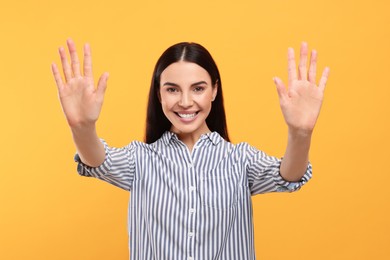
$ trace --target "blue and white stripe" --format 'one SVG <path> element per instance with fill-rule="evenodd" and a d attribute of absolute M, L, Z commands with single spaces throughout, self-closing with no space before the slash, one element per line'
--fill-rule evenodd
<path fill-rule="evenodd" d="M 301 181 L 292 183 L 283 180 L 279 173 L 280 159 L 269 156 L 246 143 L 234 145 L 226 141 L 216 132 L 202 135 L 191 152 L 177 137 L 174 133 L 166 132 L 159 140 L 152 144 L 135 141 L 122 148 L 111 148 L 103 141 L 106 152 L 106 160 L 100 167 L 92 168 L 85 165 L 78 159 L 78 171 L 81 175 L 96 177 L 131 192 L 129 211 L 129 236 L 130 258 L 135 260 L 166 259 L 173 260 L 178 259 L 255 259 L 254 238 L 251 195 L 270 192 L 296 191 L 312 177 L 312 171 L 310 163 Z"/>

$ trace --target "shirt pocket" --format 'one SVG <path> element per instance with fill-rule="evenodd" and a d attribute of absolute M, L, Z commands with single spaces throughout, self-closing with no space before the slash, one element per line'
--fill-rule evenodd
<path fill-rule="evenodd" d="M 238 185 L 237 181 L 238 179 L 236 170 L 235 172 L 235 167 L 232 167 L 228 169 L 219 169 L 213 170 L 207 173 L 202 176 L 200 186 L 201 188 L 200 193 L 202 205 L 212 209 L 221 210 L 229 210 L 235 207 L 237 203 L 238 189 Z"/>

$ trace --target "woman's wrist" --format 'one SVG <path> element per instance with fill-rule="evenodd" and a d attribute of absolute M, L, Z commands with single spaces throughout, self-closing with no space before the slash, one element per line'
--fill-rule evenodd
<path fill-rule="evenodd" d="M 298 141 L 300 140 L 311 139 L 311 138 L 313 131 L 312 129 L 304 129 L 288 127 L 288 139 L 298 140 Z"/>

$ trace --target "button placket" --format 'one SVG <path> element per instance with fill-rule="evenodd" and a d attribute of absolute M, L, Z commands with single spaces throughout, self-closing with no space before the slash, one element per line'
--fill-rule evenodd
<path fill-rule="evenodd" d="M 188 259 L 194 259 L 193 256 L 195 249 L 195 223 L 196 213 L 195 215 L 196 209 L 195 210 L 196 200 L 196 186 L 195 173 L 195 169 L 193 161 L 193 152 L 190 156 L 191 160 L 188 164 L 189 173 L 190 177 L 189 184 L 189 198 L 188 217 L 189 229 L 187 234 L 188 238 L 189 251 L 188 252 Z"/>
<path fill-rule="evenodd" d="M 199 153 L 199 148 L 202 140 L 198 140 L 198 141 L 193 148 L 191 152 L 187 148 L 187 167 L 189 180 L 189 184 L 188 190 L 189 194 L 188 201 L 188 223 L 187 240 L 188 250 L 187 255 L 187 259 L 194 260 L 194 252 L 196 251 L 195 247 L 196 239 L 196 215 L 197 209 L 196 211 L 197 199 L 197 189 L 198 189 L 197 185 L 196 167 L 194 163 L 194 159 L 196 159 L 196 154 Z"/>

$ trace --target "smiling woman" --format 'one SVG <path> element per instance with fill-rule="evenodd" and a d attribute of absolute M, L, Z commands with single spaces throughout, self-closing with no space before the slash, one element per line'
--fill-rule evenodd
<path fill-rule="evenodd" d="M 211 132 L 206 123 L 206 119 L 210 112 L 212 106 L 211 104 L 217 93 L 217 86 L 212 85 L 210 76 L 207 71 L 195 63 L 185 62 L 181 61 L 169 65 L 163 72 L 161 76 L 161 85 L 160 94 L 161 104 L 164 114 L 172 124 L 171 131 L 177 134 L 180 139 L 192 150 L 192 147 L 202 134 Z"/>
<path fill-rule="evenodd" d="M 91 56 L 89 45 L 84 46 L 84 72 L 81 71 L 74 43 L 68 39 L 68 47 L 71 59 L 71 66 L 67 61 L 64 48 L 59 49 L 65 79 L 64 83 L 56 65 L 52 65 L 62 107 L 72 132 L 77 151 L 78 172 L 84 176 L 96 177 L 131 192 L 129 216 L 130 259 L 255 259 L 253 221 L 251 195 L 272 192 L 296 191 L 311 178 L 312 170 L 308 160 L 311 136 L 322 103 L 323 93 L 329 70 L 325 69 L 318 86 L 315 82 L 317 53 L 313 51 L 308 69 L 306 63 L 308 51 L 306 42 L 302 44 L 298 75 L 295 68 L 294 52 L 291 48 L 288 52 L 289 85 L 287 90 L 279 78 L 274 79 L 278 91 L 282 111 L 289 130 L 288 143 L 283 160 L 270 156 L 246 143 L 233 144 L 229 142 L 224 111 L 221 80 L 217 66 L 208 51 L 197 43 L 179 43 L 167 49 L 158 60 L 153 74 L 149 97 L 145 142 L 134 141 L 122 148 L 109 147 L 106 142 L 98 138 L 95 125 L 101 110 L 108 74 L 102 74 L 95 90 L 93 81 Z"/>
<path fill-rule="evenodd" d="M 205 101 L 201 104 L 209 103 L 210 108 L 206 111 L 202 111 L 202 120 L 196 120 L 208 124 L 202 125 L 207 127 L 212 131 L 218 132 L 225 140 L 229 141 L 226 123 L 226 119 L 223 101 L 222 85 L 219 71 L 215 62 L 209 52 L 201 45 L 194 43 L 190 43 L 182 42 L 174 45 L 167 49 L 158 60 L 153 74 L 149 96 L 147 119 L 146 142 L 151 143 L 159 139 L 164 132 L 170 130 L 173 124 L 169 119 L 168 115 L 163 111 L 164 107 L 163 92 L 160 91 L 169 87 L 168 91 L 176 90 L 178 94 L 174 97 L 181 97 L 180 101 L 182 114 L 188 114 L 188 105 L 181 102 L 190 102 L 195 101 L 191 98 L 197 96 L 197 101 L 201 97 L 207 96 L 207 93 L 212 92 L 212 100 Z M 205 93 L 201 91 L 199 95 L 190 95 L 190 87 L 194 91 L 198 90 L 206 90 Z M 214 101 L 211 107 L 211 101 Z"/>

